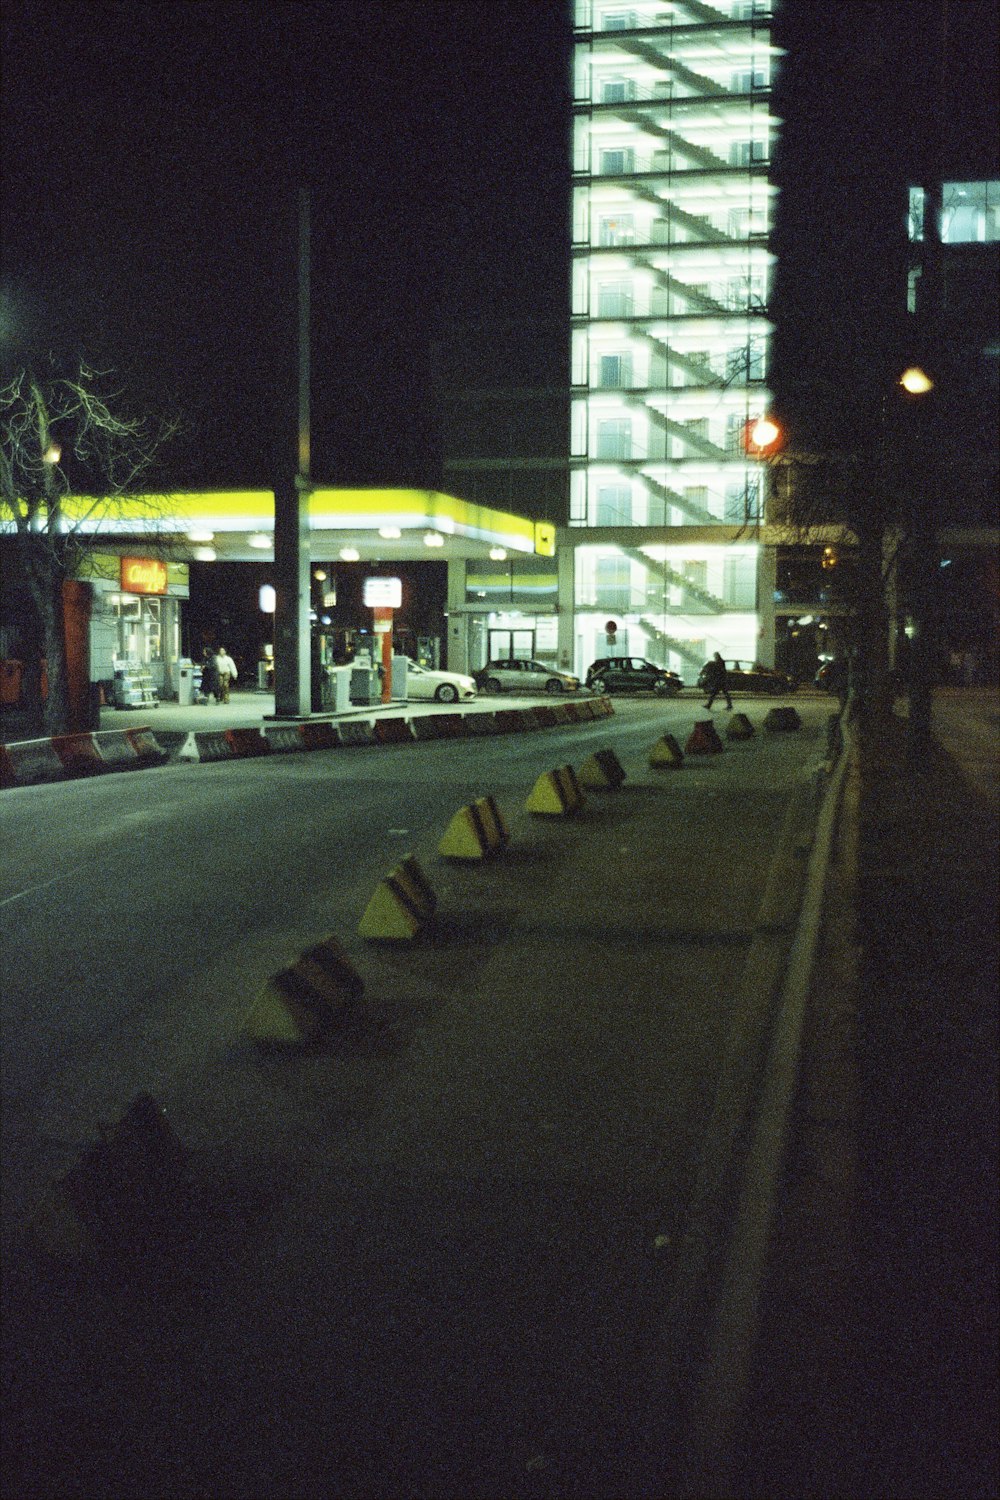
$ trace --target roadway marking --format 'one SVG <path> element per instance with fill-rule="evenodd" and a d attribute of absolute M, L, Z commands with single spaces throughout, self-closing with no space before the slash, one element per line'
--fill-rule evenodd
<path fill-rule="evenodd" d="M 15 894 L 0 900 L 0 907 L 8 905 L 69 878 L 78 872 L 82 867 L 77 867 L 72 870 L 34 886 L 25 889 Z"/>

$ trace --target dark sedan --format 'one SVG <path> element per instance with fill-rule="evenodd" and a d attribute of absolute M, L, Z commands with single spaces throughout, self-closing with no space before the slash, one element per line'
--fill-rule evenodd
<path fill-rule="evenodd" d="M 586 675 L 585 685 L 597 693 L 619 693 L 641 691 L 651 691 L 661 696 L 677 696 L 684 685 L 679 675 L 645 659 L 631 657 L 601 658 L 590 665 Z"/>
<path fill-rule="evenodd" d="M 734 659 L 725 661 L 726 683 L 729 692 L 746 692 L 773 695 L 787 694 L 796 691 L 797 684 L 793 678 L 778 670 L 755 663 L 746 663 Z M 705 676 L 710 663 L 706 663 L 699 675 L 697 685 L 702 691 L 706 691 Z"/>

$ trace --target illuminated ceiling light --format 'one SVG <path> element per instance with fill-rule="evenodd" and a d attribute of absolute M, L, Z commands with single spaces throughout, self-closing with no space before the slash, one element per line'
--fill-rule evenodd
<path fill-rule="evenodd" d="M 215 561 L 217 557 L 217 553 L 215 547 L 201 546 L 193 548 L 193 559 L 200 562 L 208 562 Z"/>
<path fill-rule="evenodd" d="M 57 443 L 51 442 L 46 449 L 43 455 L 43 463 L 54 466 L 59 463 L 61 456 L 61 448 Z"/>
<path fill-rule="evenodd" d="M 340 549 L 339 557 L 346 562 L 355 562 L 359 560 L 360 556 L 359 550 L 351 546 L 347 546 Z"/>
<path fill-rule="evenodd" d="M 508 555 L 506 550 L 501 547 L 494 547 L 490 549 L 489 555 L 492 560 L 499 561 L 505 561 Z"/>
<path fill-rule="evenodd" d="M 321 582 L 326 580 L 328 575 L 324 569 L 315 569 L 313 572 L 313 578 L 316 580 Z"/>
<path fill-rule="evenodd" d="M 247 542 L 249 547 L 256 550 L 270 550 L 272 546 L 272 539 L 268 534 L 261 532 L 256 532 L 248 536 Z"/>
<path fill-rule="evenodd" d="M 187 532 L 187 539 L 192 542 L 197 543 L 211 543 L 214 539 L 214 532 L 203 530 L 191 530 Z"/>
<path fill-rule="evenodd" d="M 439 532 L 433 531 L 429 531 L 424 534 L 424 544 L 429 547 L 436 548 L 444 547 L 444 538 Z"/>
<path fill-rule="evenodd" d="M 401 528 L 394 526 L 381 526 L 378 533 L 383 539 L 398 539 L 402 536 Z"/>
<path fill-rule="evenodd" d="M 269 584 L 260 585 L 259 594 L 259 606 L 261 611 L 265 613 L 274 613 L 276 605 L 276 592 L 274 586 Z"/>

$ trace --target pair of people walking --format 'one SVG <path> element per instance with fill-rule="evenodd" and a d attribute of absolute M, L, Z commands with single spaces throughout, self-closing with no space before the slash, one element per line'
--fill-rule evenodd
<path fill-rule="evenodd" d="M 206 647 L 202 668 L 201 694 L 208 701 L 213 698 L 220 703 L 228 703 L 230 699 L 230 685 L 238 678 L 238 671 L 235 663 L 224 646 L 220 646 L 216 652 Z"/>

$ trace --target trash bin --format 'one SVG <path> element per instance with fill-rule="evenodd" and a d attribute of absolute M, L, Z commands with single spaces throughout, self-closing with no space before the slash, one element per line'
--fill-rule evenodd
<path fill-rule="evenodd" d="M 352 704 L 367 706 L 381 701 L 381 681 L 377 669 L 373 668 L 353 666 L 350 670 L 350 684 L 349 697 Z"/>
<path fill-rule="evenodd" d="M 409 658 L 404 654 L 394 654 L 392 658 L 392 678 L 391 695 L 393 700 L 406 700 L 408 691 L 407 677 Z"/>
<path fill-rule="evenodd" d="M 349 709 L 351 698 L 351 667 L 331 667 L 326 670 L 326 678 L 323 685 L 322 707 L 325 712 L 342 713 Z"/>
<path fill-rule="evenodd" d="M 196 669 L 192 661 L 185 659 L 181 659 L 178 664 L 178 706 L 191 706 L 194 700 L 194 682 Z"/>

